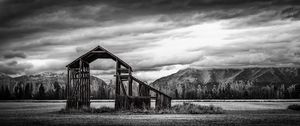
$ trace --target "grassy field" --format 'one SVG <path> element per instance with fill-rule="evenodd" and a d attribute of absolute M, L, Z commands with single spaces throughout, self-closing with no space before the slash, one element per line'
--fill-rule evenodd
<path fill-rule="evenodd" d="M 57 112 L 66 105 L 64 102 L 51 101 L 37 102 L 26 102 L 0 102 L 0 124 L 3 125 L 90 125 L 161 125 L 175 125 L 179 126 L 186 125 L 300 125 L 300 111 L 286 110 L 287 106 L 293 104 L 300 104 L 298 101 L 271 101 L 267 102 L 243 101 L 244 102 L 239 101 L 223 102 L 219 101 L 211 102 L 201 102 L 193 101 L 194 104 L 219 106 L 226 110 L 225 114 L 200 114 L 196 115 L 190 114 L 159 114 L 151 115 L 139 114 L 129 115 L 123 114 L 119 115 L 106 113 L 102 114 L 61 114 Z M 95 101 L 90 105 L 93 107 L 98 107 L 105 106 L 114 107 L 114 101 Z M 180 104 L 184 101 L 174 101 L 171 105 Z"/>

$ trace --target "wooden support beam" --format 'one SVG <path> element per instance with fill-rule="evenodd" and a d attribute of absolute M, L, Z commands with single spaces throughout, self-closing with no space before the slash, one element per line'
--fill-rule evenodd
<path fill-rule="evenodd" d="M 118 68 L 119 70 L 121 66 L 119 62 L 117 60 L 116 62 L 116 79 L 115 84 L 116 82 L 116 88 L 115 95 L 120 95 L 120 85 L 119 81 L 120 79 L 119 78 L 120 74 L 118 70 Z"/>
<path fill-rule="evenodd" d="M 105 51 L 93 51 L 90 53 L 95 53 L 99 54 L 108 53 Z"/>
<path fill-rule="evenodd" d="M 121 73 L 127 73 L 131 72 L 130 69 L 125 68 L 121 68 L 117 70 Z"/>
<path fill-rule="evenodd" d="M 120 75 L 120 72 L 119 75 L 115 75 L 113 76 L 118 77 L 122 80 L 129 80 L 127 79 L 131 76 L 129 75 Z"/>
<path fill-rule="evenodd" d="M 132 79 L 140 84 L 142 84 L 142 85 L 147 87 L 151 89 L 149 90 L 155 91 L 153 92 L 159 93 L 169 98 L 171 98 L 171 97 L 156 89 L 148 85 L 136 78 L 132 76 Z"/>
<path fill-rule="evenodd" d="M 129 72 L 128 83 L 128 92 L 129 96 L 132 96 L 132 77 L 131 73 L 132 75 L 131 70 L 127 71 Z"/>
<path fill-rule="evenodd" d="M 88 72 L 87 77 L 88 75 L 87 84 L 88 84 L 87 87 L 87 100 L 88 98 L 87 103 L 90 107 L 90 67 L 88 63 L 88 67 L 87 70 Z"/>
<path fill-rule="evenodd" d="M 70 84 L 70 69 L 71 68 L 67 67 L 67 81 L 66 90 L 66 94 L 63 95 L 65 95 L 67 100 L 69 100 L 69 96 Z M 67 106 L 68 106 L 68 105 L 67 104 Z"/>
<path fill-rule="evenodd" d="M 79 74 L 78 86 L 77 99 L 78 97 L 77 105 L 77 109 L 79 109 L 81 105 L 79 104 L 81 104 L 83 100 L 82 99 L 82 87 L 83 89 L 82 82 L 82 73 L 80 73 L 84 70 L 82 70 L 83 68 L 83 64 L 82 59 L 80 59 L 80 62 L 79 67 L 80 65 L 79 69 L 80 67 Z"/>
<path fill-rule="evenodd" d="M 122 81 L 119 81 L 120 85 L 121 85 L 123 94 L 126 96 L 127 95 L 125 87 Z"/>
<path fill-rule="evenodd" d="M 138 96 L 141 96 L 141 91 L 142 85 L 140 84 L 138 84 Z"/>

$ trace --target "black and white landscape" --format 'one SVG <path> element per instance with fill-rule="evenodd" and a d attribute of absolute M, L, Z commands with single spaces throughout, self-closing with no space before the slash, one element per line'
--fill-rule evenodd
<path fill-rule="evenodd" d="M 295 0 L 0 0 L 0 125 L 179 125 L 300 125 L 300 21 L 300 0 Z M 129 77 L 124 76 L 129 85 L 131 76 L 142 81 L 133 83 L 133 95 L 141 95 L 139 83 L 143 84 L 172 97 L 171 108 L 160 110 L 154 109 L 156 105 L 153 98 L 159 96 L 151 94 L 148 99 L 152 99 L 151 108 L 135 109 L 120 111 L 114 110 L 117 89 L 116 85 L 122 78 L 118 70 L 129 73 Z M 67 96 L 78 97 L 75 90 L 71 96 L 68 86 L 68 70 L 74 70 L 81 65 L 76 66 L 77 60 L 79 65 L 88 60 L 88 72 L 90 84 L 89 95 L 84 95 L 92 100 L 89 108 L 69 111 L 66 107 Z M 118 66 L 116 62 L 121 61 L 131 67 L 125 69 Z M 129 87 L 125 85 L 121 91 L 124 95 Z M 92 54 L 78 59 L 88 51 Z M 104 58 L 91 63 L 96 58 L 92 56 Z M 141 92 L 147 94 L 147 89 Z M 72 62 L 72 67 L 68 66 Z"/>

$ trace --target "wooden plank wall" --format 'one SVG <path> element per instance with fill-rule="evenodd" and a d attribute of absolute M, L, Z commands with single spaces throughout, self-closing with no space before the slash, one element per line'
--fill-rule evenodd
<path fill-rule="evenodd" d="M 67 89 L 67 104 L 66 109 L 73 108 L 79 109 L 83 107 L 89 107 L 90 105 L 90 73 L 89 64 L 83 61 L 80 61 L 80 63 L 79 68 L 68 68 L 68 72 Z"/>

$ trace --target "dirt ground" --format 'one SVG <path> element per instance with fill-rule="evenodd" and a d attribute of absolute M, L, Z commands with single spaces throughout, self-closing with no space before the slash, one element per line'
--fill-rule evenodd
<path fill-rule="evenodd" d="M 0 102 L 0 126 L 10 125 L 13 126 L 20 125 L 24 126 L 25 125 L 79 125 L 129 125 L 173 125 L 177 126 L 192 125 L 260 125 L 300 125 L 300 111 L 286 110 L 286 106 L 297 103 L 299 104 L 299 102 L 197 102 L 196 104 L 210 105 L 211 104 L 222 107 L 226 110 L 225 114 L 200 114 L 196 115 L 190 114 L 160 114 L 152 115 L 138 114 L 130 115 L 122 114 L 120 115 L 107 113 L 103 114 L 61 114 L 57 112 L 65 106 L 64 102 Z M 109 106 L 113 106 L 113 102 L 96 102 L 91 104 L 94 107 Z M 180 103 L 171 103 L 175 105 Z"/>

